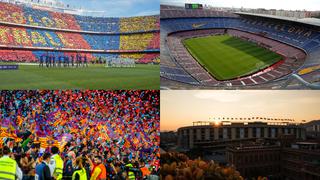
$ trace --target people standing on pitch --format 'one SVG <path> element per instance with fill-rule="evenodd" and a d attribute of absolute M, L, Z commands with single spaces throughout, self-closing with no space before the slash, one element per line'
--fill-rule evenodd
<path fill-rule="evenodd" d="M 63 66 L 63 62 L 62 57 L 60 54 L 58 58 L 59 62 L 59 67 L 62 66 Z M 61 66 L 61 64 L 62 64 L 62 65 Z"/>
<path fill-rule="evenodd" d="M 48 53 L 45 57 L 45 61 L 47 69 L 49 66 L 49 56 Z"/>
<path fill-rule="evenodd" d="M 80 66 L 81 58 L 81 57 L 78 53 L 76 56 L 76 67 L 79 67 Z"/>
<path fill-rule="evenodd" d="M 73 68 L 74 66 L 74 57 L 75 56 L 71 55 L 71 62 Z"/>
<path fill-rule="evenodd" d="M 42 157 L 42 161 L 41 163 L 36 165 L 35 170 L 35 179 L 38 180 L 48 180 L 52 179 L 50 169 L 49 167 L 50 157 L 51 156 L 50 153 L 44 153 Z"/>
<path fill-rule="evenodd" d="M 49 166 L 52 176 L 57 180 L 61 180 L 63 176 L 63 161 L 59 154 L 59 150 L 58 147 L 54 146 L 51 148 L 51 152 L 53 155 L 51 157 Z"/>
<path fill-rule="evenodd" d="M 44 59 L 45 55 L 43 53 L 40 57 L 40 60 L 39 67 L 43 67 L 44 65 Z"/>
<path fill-rule="evenodd" d="M 69 56 L 65 56 L 66 66 L 69 67 L 70 67 Z"/>
<path fill-rule="evenodd" d="M 99 56 L 99 64 L 102 64 L 102 58 L 103 57 Z"/>
<path fill-rule="evenodd" d="M 58 67 L 59 62 L 59 58 L 55 58 L 54 64 L 55 62 L 55 67 Z"/>
<path fill-rule="evenodd" d="M 60 58 L 58 59 L 58 67 L 61 67 L 62 65 L 61 65 L 62 64 L 62 59 Z M 61 57 L 61 56 L 60 56 Z"/>
<path fill-rule="evenodd" d="M 54 54 L 52 57 L 52 67 L 56 67 L 57 65 L 57 58 L 55 58 Z"/>
<path fill-rule="evenodd" d="M 85 54 L 84 59 L 84 66 L 85 64 L 87 68 L 88 67 L 87 56 Z"/>
<path fill-rule="evenodd" d="M 52 55 L 53 54 L 49 54 L 47 51 L 48 61 L 48 68 L 51 67 Z"/>
<path fill-rule="evenodd" d="M 47 61 L 48 65 L 47 67 L 50 68 L 51 64 L 52 55 L 50 54 L 48 54 L 48 63 Z"/>
<path fill-rule="evenodd" d="M 12 160 L 12 156 L 10 148 L 6 146 L 4 146 L 2 150 L 3 154 L 3 157 L 0 158 L 0 179 L 15 180 L 15 179 L 20 180 L 22 180 L 23 176 L 23 174 L 20 168 L 17 163 L 13 158 Z"/>
<path fill-rule="evenodd" d="M 62 63 L 62 67 L 66 67 L 66 61 L 64 56 L 61 56 Z"/>
<path fill-rule="evenodd" d="M 51 59 L 52 67 L 54 67 L 54 63 L 56 59 L 56 56 L 53 54 Z"/>

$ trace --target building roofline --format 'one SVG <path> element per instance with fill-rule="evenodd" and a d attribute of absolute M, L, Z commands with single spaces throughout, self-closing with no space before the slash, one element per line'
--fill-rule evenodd
<path fill-rule="evenodd" d="M 315 18 L 305 18 L 301 19 L 288 17 L 277 16 L 275 15 L 259 14 L 253 13 L 239 12 L 235 12 L 235 14 L 242 15 L 246 15 L 260 17 L 275 19 L 281 20 L 294 22 L 299 23 L 315 26 L 320 27 L 320 18 L 319 20 Z"/>

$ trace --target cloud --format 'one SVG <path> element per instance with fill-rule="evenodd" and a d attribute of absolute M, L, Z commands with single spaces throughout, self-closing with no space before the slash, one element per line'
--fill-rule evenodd
<path fill-rule="evenodd" d="M 63 0 L 64 4 L 69 4 L 76 9 L 81 7 L 82 10 L 83 8 L 83 15 L 95 16 L 116 17 L 127 17 L 134 16 L 153 15 L 160 14 L 159 7 L 160 0 L 92 0 L 88 1 L 70 0 Z M 90 13 L 92 12 L 99 12 L 97 13 Z"/>

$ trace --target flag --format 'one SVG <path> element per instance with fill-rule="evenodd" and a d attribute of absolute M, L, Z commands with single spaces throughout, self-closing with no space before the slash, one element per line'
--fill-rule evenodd
<path fill-rule="evenodd" d="M 21 147 L 24 148 L 25 148 L 31 139 L 29 138 L 28 138 L 22 142 Z"/>
<path fill-rule="evenodd" d="M 67 142 L 71 140 L 72 136 L 71 134 L 64 134 L 61 139 L 59 145 L 60 145 L 59 149 L 61 153 L 62 152 L 64 147 L 67 143 Z"/>
<path fill-rule="evenodd" d="M 23 121 L 22 117 L 18 115 L 17 118 L 17 125 L 20 127 L 21 126 Z"/>

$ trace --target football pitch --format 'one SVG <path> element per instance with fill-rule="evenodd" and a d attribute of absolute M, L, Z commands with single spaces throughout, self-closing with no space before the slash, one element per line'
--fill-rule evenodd
<path fill-rule="evenodd" d="M 102 65 L 91 65 L 87 68 L 40 68 L 36 65 L 19 65 L 19 70 L 0 70 L 0 89 L 77 89 L 109 89 L 113 90 L 128 89 L 159 89 L 160 79 L 159 77 L 160 65 L 138 65 L 134 68 L 107 68 Z"/>
<path fill-rule="evenodd" d="M 237 38 L 227 35 L 223 35 L 219 36 L 211 36 L 192 38 L 184 40 L 183 42 L 185 46 L 194 58 L 214 77 L 218 80 L 228 80 L 244 76 L 249 75 L 265 68 L 277 62 L 283 58 L 281 56 L 267 49 L 258 46 L 254 43 L 250 42 Z"/>

